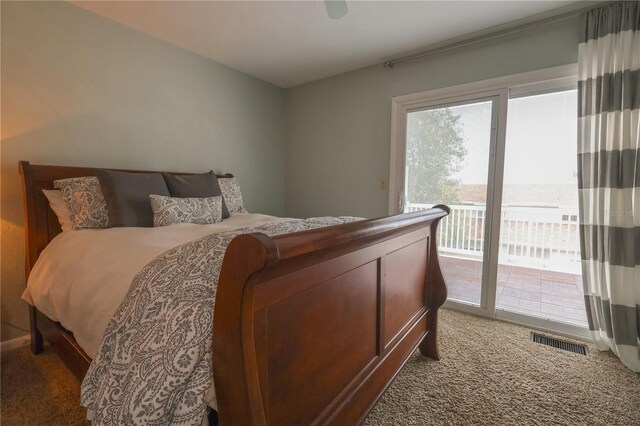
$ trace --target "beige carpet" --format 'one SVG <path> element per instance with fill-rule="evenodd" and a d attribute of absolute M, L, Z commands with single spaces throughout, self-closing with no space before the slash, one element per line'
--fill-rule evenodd
<path fill-rule="evenodd" d="M 640 376 L 627 369 L 611 353 L 601 353 L 590 347 L 591 355 L 586 357 L 535 344 L 528 340 L 530 330 L 516 326 L 449 311 L 442 311 L 440 337 L 441 361 L 436 362 L 414 355 L 367 419 L 367 425 L 623 425 L 640 425 Z M 78 383 L 50 350 L 35 358 L 26 348 L 2 355 L 1 421 L 3 425 L 67 425 L 83 424 L 84 410 L 78 407 L 79 395 Z"/>

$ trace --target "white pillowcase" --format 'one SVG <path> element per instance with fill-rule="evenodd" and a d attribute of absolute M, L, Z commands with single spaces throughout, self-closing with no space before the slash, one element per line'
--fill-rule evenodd
<path fill-rule="evenodd" d="M 49 203 L 49 205 L 56 215 L 61 226 L 62 232 L 73 230 L 73 223 L 71 219 L 70 212 L 66 202 L 65 202 L 62 194 L 60 190 L 48 190 L 44 189 L 42 190 Z"/>

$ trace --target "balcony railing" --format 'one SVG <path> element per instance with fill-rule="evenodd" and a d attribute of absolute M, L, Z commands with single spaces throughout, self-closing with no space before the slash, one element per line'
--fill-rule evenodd
<path fill-rule="evenodd" d="M 557 208 L 504 206 L 501 210 L 499 263 L 548 270 L 580 274 L 580 259 L 578 214 L 577 209 L 565 209 Z M 486 217 L 486 207 L 473 205 L 450 205 L 451 213 L 439 226 L 438 239 L 440 254 L 481 260 L 484 247 L 484 228 Z M 405 209 L 409 212 L 431 208 L 432 204 L 423 204 L 409 203 Z"/>

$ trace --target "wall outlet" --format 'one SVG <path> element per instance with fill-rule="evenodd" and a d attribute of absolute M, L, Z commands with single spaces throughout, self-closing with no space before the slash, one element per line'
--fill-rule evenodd
<path fill-rule="evenodd" d="M 388 189 L 388 178 L 386 177 L 381 177 L 379 181 L 379 186 L 381 190 L 384 190 Z"/>

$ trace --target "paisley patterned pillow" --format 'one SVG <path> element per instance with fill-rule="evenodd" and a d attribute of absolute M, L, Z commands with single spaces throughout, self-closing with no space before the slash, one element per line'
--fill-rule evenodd
<path fill-rule="evenodd" d="M 180 198 L 157 195 L 150 195 L 150 201 L 153 214 L 153 223 L 154 227 L 159 227 L 168 225 L 185 223 L 202 224 L 210 224 L 217 223 L 222 221 L 222 196 L 218 196 L 202 198 Z"/>
<path fill-rule="evenodd" d="M 94 176 L 86 177 L 73 178 L 58 180 L 54 181 L 54 187 L 62 192 L 63 198 L 68 207 L 74 230 L 93 228 L 107 228 L 108 216 L 106 205 L 98 179 Z"/>
<path fill-rule="evenodd" d="M 225 203 L 230 213 L 239 212 L 247 212 L 243 205 L 243 200 L 239 185 L 235 177 L 231 178 L 218 178 L 219 183 Z"/>

